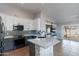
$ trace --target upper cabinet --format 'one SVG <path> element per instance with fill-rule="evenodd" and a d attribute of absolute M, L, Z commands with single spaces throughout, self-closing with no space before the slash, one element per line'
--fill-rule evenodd
<path fill-rule="evenodd" d="M 51 24 L 55 21 L 52 20 L 47 16 L 43 13 L 41 11 L 41 14 L 40 12 L 34 20 L 34 26 L 36 27 L 33 27 L 37 30 L 45 31 L 46 33 L 46 25 L 53 25 Z"/>
<path fill-rule="evenodd" d="M 33 19 L 28 18 L 24 19 L 26 18 L 21 18 L 12 16 L 4 15 L 0 14 L 2 15 L 0 15 L 4 24 L 6 32 L 7 31 L 12 31 L 13 29 L 13 25 L 19 25 L 17 24 L 24 25 L 24 30 L 33 30 L 34 29 L 33 24 Z"/>
<path fill-rule="evenodd" d="M 8 16 L 4 15 L 1 15 L 2 20 L 4 24 L 5 30 L 12 30 L 13 28 L 13 17 Z"/>

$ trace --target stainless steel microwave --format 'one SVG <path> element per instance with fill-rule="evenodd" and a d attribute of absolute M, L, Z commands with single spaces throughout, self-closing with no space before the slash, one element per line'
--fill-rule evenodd
<path fill-rule="evenodd" d="M 18 31 L 23 31 L 24 29 L 24 25 L 16 25 L 18 26 L 13 26 L 13 30 Z"/>

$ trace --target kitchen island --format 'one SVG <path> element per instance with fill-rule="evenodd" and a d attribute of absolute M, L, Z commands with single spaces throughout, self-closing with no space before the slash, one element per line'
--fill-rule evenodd
<path fill-rule="evenodd" d="M 27 40 L 30 42 L 30 55 L 33 56 L 53 56 L 53 39 L 51 38 L 34 38 L 36 39 L 31 39 Z"/>

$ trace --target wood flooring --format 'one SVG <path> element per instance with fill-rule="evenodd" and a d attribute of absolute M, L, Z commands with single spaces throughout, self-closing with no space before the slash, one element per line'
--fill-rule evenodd
<path fill-rule="evenodd" d="M 53 52 L 54 50 L 54 56 L 79 56 L 79 42 L 67 40 L 63 40 L 63 41 L 53 47 L 54 48 Z M 3 52 L 4 56 L 29 56 L 29 46 L 28 46 L 26 47 L 25 47 L 14 50 L 4 53 Z"/>
<path fill-rule="evenodd" d="M 6 56 L 29 56 L 29 46 L 25 47 L 23 47 L 15 50 L 9 51 L 5 53 L 3 53 L 5 57 Z"/>
<path fill-rule="evenodd" d="M 67 40 L 64 40 L 58 44 L 54 46 L 54 56 L 79 56 L 79 42 Z"/>

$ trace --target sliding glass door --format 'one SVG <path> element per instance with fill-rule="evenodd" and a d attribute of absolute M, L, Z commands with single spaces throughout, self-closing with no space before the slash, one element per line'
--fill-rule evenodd
<path fill-rule="evenodd" d="M 68 26 L 64 26 L 64 37 L 68 39 L 79 41 L 79 25 L 66 25 Z"/>

